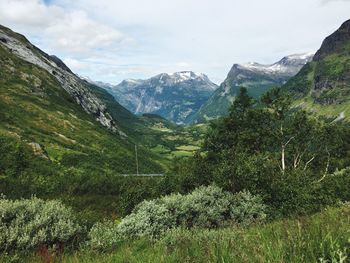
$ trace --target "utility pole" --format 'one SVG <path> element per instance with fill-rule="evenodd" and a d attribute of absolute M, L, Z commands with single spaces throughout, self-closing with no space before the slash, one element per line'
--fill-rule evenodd
<path fill-rule="evenodd" d="M 136 167 L 137 177 L 139 174 L 139 170 L 138 159 L 137 146 L 135 143 L 135 148 L 136 162 Z"/>

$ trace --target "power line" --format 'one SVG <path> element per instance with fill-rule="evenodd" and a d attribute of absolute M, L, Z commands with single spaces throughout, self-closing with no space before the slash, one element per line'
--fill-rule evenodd
<path fill-rule="evenodd" d="M 136 163 L 136 171 L 138 177 L 139 174 L 139 170 L 138 157 L 137 146 L 135 143 L 135 149 Z"/>

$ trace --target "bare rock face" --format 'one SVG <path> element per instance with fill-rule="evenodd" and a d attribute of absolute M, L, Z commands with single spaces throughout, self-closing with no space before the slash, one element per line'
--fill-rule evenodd
<path fill-rule="evenodd" d="M 319 61 L 332 53 L 340 53 L 344 51 L 348 51 L 348 45 L 344 44 L 349 43 L 350 39 L 350 20 L 346 20 L 341 26 L 341 27 L 332 34 L 325 39 L 322 44 L 320 48 L 316 53 L 313 59 L 313 61 Z"/>
<path fill-rule="evenodd" d="M 340 28 L 324 40 L 320 48 L 317 52 L 313 60 L 316 64 L 314 82 L 314 90 L 318 101 L 323 104 L 334 104 L 342 102 L 344 97 L 348 96 L 350 93 L 349 87 L 350 79 L 350 25 L 350 19 L 342 24 Z M 327 92 L 333 91 L 339 90 L 339 94 L 331 94 L 323 95 Z"/>
<path fill-rule="evenodd" d="M 118 127 L 115 121 L 109 113 L 106 105 L 95 95 L 91 91 L 87 86 L 84 81 L 74 74 L 72 72 L 60 59 L 55 56 L 50 56 L 34 46 L 22 36 L 0 26 L 0 45 L 1 45 L 7 48 L 14 54 L 20 58 L 28 62 L 38 66 L 44 69 L 57 79 L 63 89 L 70 94 L 75 101 L 88 113 L 95 116 L 96 120 L 113 132 L 124 134 Z"/>
<path fill-rule="evenodd" d="M 64 62 L 56 56 L 55 55 L 51 55 L 50 57 L 52 61 L 56 63 L 57 66 L 64 70 L 68 72 L 73 73 L 68 67 L 69 66 L 66 66 Z"/>

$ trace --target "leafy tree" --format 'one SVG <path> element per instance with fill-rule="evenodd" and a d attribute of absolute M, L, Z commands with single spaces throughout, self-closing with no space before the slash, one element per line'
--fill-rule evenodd
<path fill-rule="evenodd" d="M 231 108 L 230 109 L 230 115 L 233 115 L 240 114 L 244 113 L 254 105 L 254 101 L 253 98 L 248 95 L 248 92 L 246 88 L 245 87 L 241 87 L 238 94 L 235 99 Z"/>
<path fill-rule="evenodd" d="M 234 192 L 245 190 L 260 194 L 268 204 L 272 204 L 281 215 L 286 215 L 290 213 L 304 213 L 317 210 L 322 204 L 327 204 L 326 199 L 316 193 L 323 181 L 327 179 L 337 169 L 341 169 L 349 165 L 350 147 L 350 138 L 345 134 L 350 133 L 349 127 L 345 124 L 333 123 L 317 118 L 302 110 L 292 107 L 289 97 L 278 88 L 274 88 L 261 98 L 260 104 L 255 105 L 244 88 L 233 103 L 229 116 L 212 122 L 202 149 L 202 158 L 193 158 L 191 180 L 191 185 L 206 184 L 214 182 L 225 189 Z M 206 178 L 204 184 L 202 177 Z M 319 199 L 314 197 L 319 195 Z"/>

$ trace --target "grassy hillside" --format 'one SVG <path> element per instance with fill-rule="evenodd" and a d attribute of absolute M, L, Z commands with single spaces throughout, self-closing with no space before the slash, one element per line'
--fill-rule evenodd
<path fill-rule="evenodd" d="M 0 90 L 1 119 L 0 128 L 3 134 L 11 135 L 21 141 L 38 143 L 46 151 L 50 161 L 67 167 L 83 167 L 100 171 L 118 172 L 122 173 L 131 172 L 134 162 L 134 146 L 127 139 L 108 131 L 95 121 L 93 117 L 84 112 L 61 87 L 59 83 L 46 71 L 34 65 L 21 60 L 0 46 L 0 63 L 1 69 Z M 149 153 L 145 154 L 141 148 L 140 161 L 145 171 L 159 171 L 162 167 L 151 160 Z"/>
<path fill-rule="evenodd" d="M 159 241 L 151 241 L 147 239 L 140 239 L 121 243 L 113 253 L 101 254 L 96 254 L 89 251 L 82 251 L 72 255 L 68 254 L 62 256 L 58 261 L 67 263 L 84 262 L 178 262 L 180 258 L 182 262 L 310 262 L 348 262 L 350 258 L 350 208 L 348 205 L 340 208 L 327 209 L 320 213 L 307 217 L 303 217 L 278 221 L 263 225 L 258 225 L 248 228 L 242 228 L 236 227 L 217 230 L 203 230 L 197 229 L 193 231 L 177 230 L 169 233 Z M 26 262 L 37 262 L 37 257 L 29 257 Z"/>

